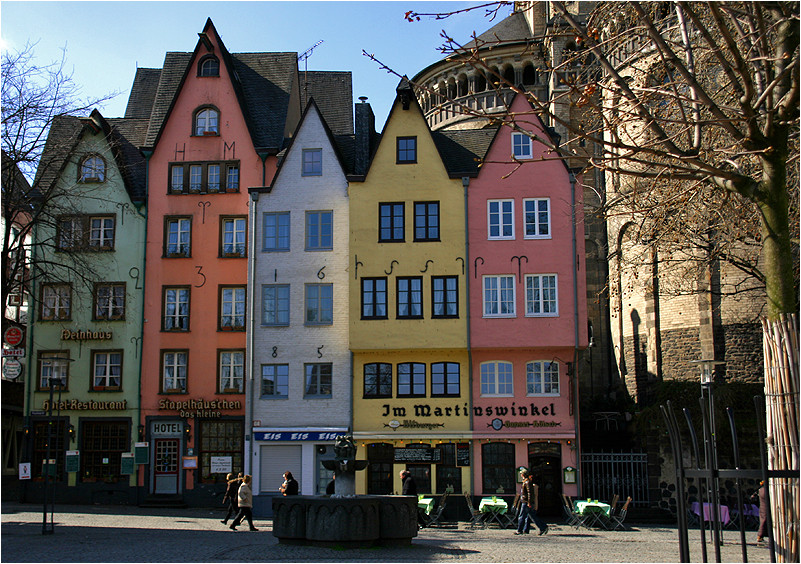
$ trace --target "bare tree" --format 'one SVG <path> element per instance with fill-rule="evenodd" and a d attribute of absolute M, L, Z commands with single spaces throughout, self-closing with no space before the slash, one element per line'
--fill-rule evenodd
<path fill-rule="evenodd" d="M 68 253 L 71 260 L 54 262 L 51 254 L 33 246 L 32 237 L 35 229 L 55 233 L 59 218 L 75 209 L 75 195 L 71 194 L 70 187 L 55 181 L 66 162 L 77 139 L 77 131 L 47 140 L 53 127 L 60 122 L 65 128 L 74 116 L 87 115 L 92 108 L 112 98 L 115 94 L 96 99 L 81 99 L 79 87 L 65 69 L 66 54 L 58 61 L 45 65 L 38 65 L 35 58 L 35 44 L 28 43 L 19 51 L 4 51 L 2 58 L 2 130 L 0 141 L 2 148 L 2 211 L 3 225 L 2 270 L 4 277 L 2 288 L 2 304 L 8 304 L 10 294 L 26 295 L 28 278 L 39 272 L 47 272 L 51 279 L 68 279 L 74 276 L 87 281 L 92 271 L 90 264 L 81 258 L 80 253 Z M 36 246 L 54 248 L 54 237 L 35 242 Z M 81 196 L 92 198 L 91 190 L 84 190 Z"/>

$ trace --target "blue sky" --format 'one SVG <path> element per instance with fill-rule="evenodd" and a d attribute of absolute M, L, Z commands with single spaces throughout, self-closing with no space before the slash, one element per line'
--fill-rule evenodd
<path fill-rule="evenodd" d="M 145 1 L 128 2 L 4 1 L 0 3 L 0 45 L 4 49 L 19 50 L 28 41 L 38 43 L 35 49 L 37 63 L 43 65 L 61 58 L 61 49 L 66 48 L 66 66 L 85 97 L 99 97 L 114 91 L 120 92 L 119 96 L 99 109 L 105 117 L 123 117 L 130 87 L 137 67 L 160 68 L 167 51 L 192 52 L 206 20 L 210 16 L 230 52 L 287 51 L 302 53 L 322 39 L 308 60 L 308 70 L 348 70 L 352 72 L 354 102 L 361 96 L 367 96 L 376 116 L 376 126 L 380 130 L 386 119 L 398 80 L 362 54 L 364 49 L 395 70 L 410 77 L 443 56 L 437 49 L 443 43 L 439 33 L 443 30 L 462 43 L 468 41 L 473 31 L 481 33 L 511 12 L 507 8 L 491 23 L 481 9 L 444 20 L 425 19 L 410 24 L 403 17 L 406 11 L 441 12 L 463 8 L 479 2 L 363 2 L 351 1 L 295 2 L 249 1 L 240 2 L 188 1 L 171 2 Z"/>

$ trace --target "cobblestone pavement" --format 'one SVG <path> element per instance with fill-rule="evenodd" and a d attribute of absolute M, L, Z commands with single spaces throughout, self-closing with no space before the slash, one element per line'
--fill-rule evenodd
<path fill-rule="evenodd" d="M 42 505 L 3 503 L 0 554 L 1 562 L 336 562 L 673 562 L 679 558 L 676 527 L 632 525 L 629 531 L 582 530 L 554 523 L 546 535 L 515 536 L 512 529 L 471 529 L 464 523 L 441 529 L 423 529 L 410 546 L 378 548 L 326 548 L 279 544 L 273 533 L 270 519 L 254 519 L 258 532 L 249 532 L 244 524 L 235 533 L 221 523 L 223 509 L 158 509 L 123 506 L 57 506 L 54 518 L 55 526 L 53 535 L 42 535 Z M 738 531 L 726 530 L 721 555 L 722 562 L 743 562 Z M 768 548 L 754 544 L 756 532 L 748 531 L 748 562 L 769 562 Z M 700 532 L 690 530 L 691 562 L 701 562 Z M 708 561 L 716 561 L 712 545 L 708 542 Z"/>

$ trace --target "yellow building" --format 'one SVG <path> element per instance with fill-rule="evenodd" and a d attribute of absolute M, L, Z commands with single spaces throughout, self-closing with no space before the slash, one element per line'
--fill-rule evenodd
<path fill-rule="evenodd" d="M 407 79 L 398 85 L 396 98 L 363 183 L 352 182 L 349 187 L 351 268 L 350 297 L 350 347 L 353 352 L 353 434 L 359 448 L 358 458 L 371 461 L 367 471 L 357 475 L 357 493 L 384 494 L 401 492 L 399 469 L 408 468 L 415 478 L 419 493 L 442 493 L 450 485 L 457 494 L 470 485 L 470 364 L 468 349 L 467 255 L 465 229 L 465 193 L 470 178 L 477 174 L 477 163 L 495 131 L 431 133 Z"/>

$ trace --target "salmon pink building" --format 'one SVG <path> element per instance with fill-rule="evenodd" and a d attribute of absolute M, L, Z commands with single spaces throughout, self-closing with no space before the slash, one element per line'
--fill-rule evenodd
<path fill-rule="evenodd" d="M 151 116 L 143 152 L 148 160 L 148 189 L 147 258 L 141 392 L 141 439 L 146 445 L 139 461 L 147 460 L 138 480 L 148 496 L 205 499 L 217 491 L 227 472 L 246 472 L 245 447 L 246 321 L 248 186 L 261 186 L 275 174 L 278 153 L 301 115 L 296 53 L 229 53 L 209 19 L 191 53 L 167 52 L 162 69 L 139 69 L 128 111 Z"/>
<path fill-rule="evenodd" d="M 529 120 L 518 118 L 518 125 L 528 122 L 528 131 L 518 131 L 506 126 L 499 128 L 477 177 L 471 180 L 468 190 L 469 301 L 470 307 L 469 343 L 472 363 L 472 418 L 474 463 L 473 490 L 478 494 L 514 493 L 519 479 L 516 468 L 529 467 L 540 487 L 540 512 L 547 514 L 561 510 L 560 494 L 576 495 L 578 401 L 574 374 L 578 351 L 588 346 L 581 195 L 572 172 L 537 139 L 548 139 L 545 128 L 522 95 L 512 101 L 511 112 L 531 115 Z"/>

